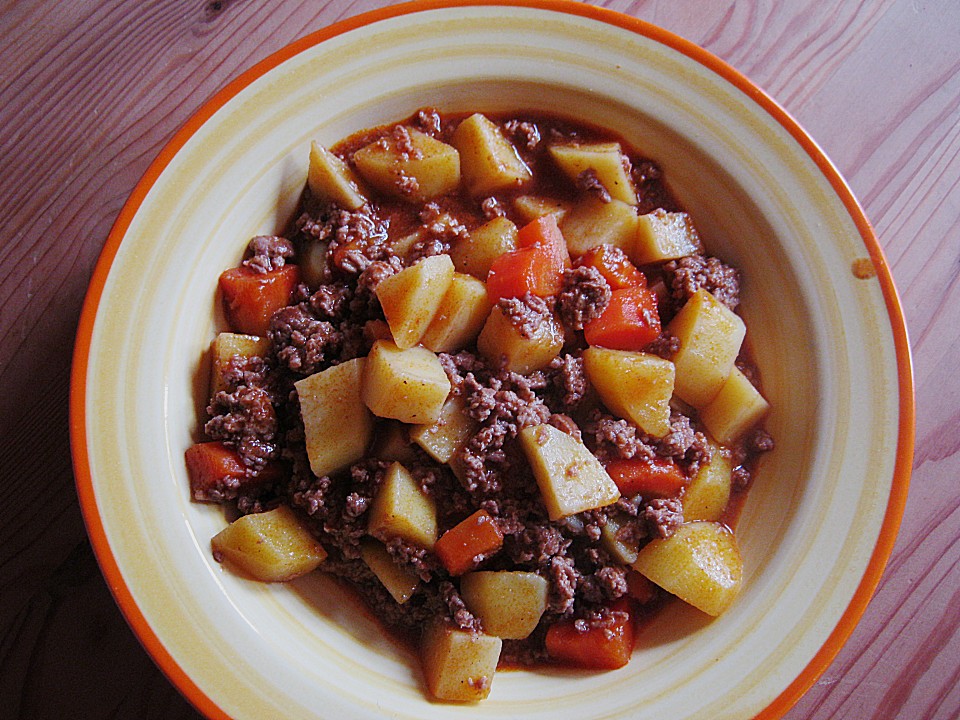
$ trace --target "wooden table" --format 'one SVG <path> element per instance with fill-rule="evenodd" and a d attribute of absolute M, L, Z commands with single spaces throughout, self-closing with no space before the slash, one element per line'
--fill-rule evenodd
<path fill-rule="evenodd" d="M 343 18 L 390 3 L 367 0 L 340 3 L 302 0 L 100 2 L 18 0 L 0 8 L 0 215 L 2 231 L 0 314 L 0 415 L 3 433 L 0 538 L 0 715 L 27 718 L 188 718 L 196 714 L 154 666 L 117 611 L 88 545 L 74 489 L 67 432 L 67 395 L 72 343 L 84 290 L 109 229 L 135 183 L 169 137 L 208 97 L 247 67 L 294 39 Z M 616 1 L 597 3 L 659 24 L 717 53 L 768 91 L 810 131 L 848 179 L 874 224 L 901 292 L 915 353 L 918 416 L 915 473 L 900 536 L 879 591 L 844 650 L 788 717 L 944 719 L 960 717 L 960 492 L 960 386 L 956 366 L 960 351 L 960 4 L 953 0 L 822 0 L 792 3 L 722 0 Z"/>

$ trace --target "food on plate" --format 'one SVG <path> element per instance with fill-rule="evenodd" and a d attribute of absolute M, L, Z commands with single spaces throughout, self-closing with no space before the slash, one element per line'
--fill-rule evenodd
<path fill-rule="evenodd" d="M 612 132 L 547 115 L 444 114 L 425 108 L 406 120 L 357 133 L 329 147 L 312 143 L 305 190 L 295 219 L 282 234 L 253 237 L 239 266 L 225 270 L 218 283 L 226 326 L 212 343 L 210 396 L 201 441 L 185 451 L 192 498 L 227 505 L 238 517 L 212 539 L 214 558 L 252 578 L 274 583 L 319 570 L 346 581 L 397 636 L 415 637 L 428 692 L 444 702 L 476 702 L 490 694 L 497 667 L 554 663 L 602 671 L 629 663 L 640 621 L 673 596 L 712 616 L 733 604 L 742 583 L 743 563 L 733 528 L 759 456 L 774 446 L 761 424 L 769 408 L 745 343 L 746 326 L 739 314 L 739 271 L 706 252 L 709 242 L 670 193 L 659 168 Z"/>

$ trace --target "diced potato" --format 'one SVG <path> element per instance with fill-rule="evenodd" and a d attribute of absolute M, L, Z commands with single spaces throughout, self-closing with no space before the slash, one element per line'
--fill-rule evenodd
<path fill-rule="evenodd" d="M 538 327 L 531 337 L 524 337 L 505 315 L 495 306 L 490 313 L 477 341 L 477 348 L 483 356 L 495 363 L 505 358 L 507 370 L 523 374 L 527 374 L 544 367 L 559 354 L 564 342 L 563 330 L 556 319 L 552 316 Z"/>
<path fill-rule="evenodd" d="M 270 341 L 266 338 L 262 338 L 258 336 L 227 332 L 220 332 L 212 343 L 211 366 L 211 383 L 210 396 L 227 387 L 223 375 L 231 358 L 237 355 L 247 357 L 264 356 L 270 348 Z"/>
<path fill-rule="evenodd" d="M 720 446 L 713 439 L 708 439 L 712 455 L 710 462 L 702 465 L 687 487 L 682 497 L 683 515 L 685 521 L 689 522 L 698 520 L 711 521 L 719 521 L 723 515 L 731 494 L 732 474 L 732 465 L 730 459 L 724 455 Z"/>
<path fill-rule="evenodd" d="M 662 437 L 670 431 L 670 400 L 674 390 L 675 371 L 673 363 L 658 356 L 646 353 L 591 347 L 583 351 L 584 369 L 591 383 L 596 389 L 603 403 L 615 414 L 632 422 L 646 433 L 655 437 Z"/>
<path fill-rule="evenodd" d="M 480 424 L 464 412 L 465 402 L 462 398 L 453 396 L 444 403 L 439 419 L 435 423 L 415 426 L 409 430 L 409 437 L 424 449 L 432 457 L 441 463 L 447 463 L 453 456 L 477 431 Z"/>
<path fill-rule="evenodd" d="M 430 324 L 424 332 L 420 341 L 425 347 L 435 352 L 455 352 L 472 343 L 480 332 L 491 309 L 485 283 L 470 275 L 454 273 L 448 288 L 439 305 Z"/>
<path fill-rule="evenodd" d="M 619 490 L 598 459 L 582 442 L 553 426 L 545 424 L 524 428 L 519 435 L 523 449 L 536 479 L 550 519 L 554 520 L 587 510 L 603 507 L 617 501 L 620 496 Z"/>
<path fill-rule="evenodd" d="M 702 287 L 692 295 L 668 325 L 668 331 L 680 340 L 680 348 L 673 358 L 676 369 L 675 392 L 683 400 L 696 408 L 703 408 L 715 397 L 733 370 L 746 330 L 743 320 Z"/>
<path fill-rule="evenodd" d="M 644 264 L 662 262 L 691 255 L 702 251 L 702 244 L 689 216 L 683 212 L 669 213 L 660 208 L 651 213 L 639 216 L 636 226 L 636 233 L 633 241 L 623 248 L 635 264 Z"/>
<path fill-rule="evenodd" d="M 362 559 L 381 582 L 398 604 L 402 604 L 409 600 L 419 585 L 420 577 L 408 569 L 397 564 L 382 543 L 371 538 L 364 538 L 360 544 L 360 551 Z"/>
<path fill-rule="evenodd" d="M 424 258 L 415 264 L 381 281 L 375 290 L 397 346 L 404 349 L 417 345 L 436 314 L 453 278 L 454 267 L 449 255 L 442 254 Z"/>
<path fill-rule="evenodd" d="M 373 187 L 387 194 L 416 203 L 424 202 L 447 194 L 456 190 L 460 182 L 460 156 L 455 148 L 412 128 L 405 128 L 399 135 L 409 135 L 409 142 L 398 143 L 396 134 L 391 134 L 360 149 L 352 157 L 359 175 Z"/>
<path fill-rule="evenodd" d="M 450 382 L 438 358 L 433 352 L 421 347 L 402 349 L 389 340 L 377 340 L 369 353 L 362 379 L 361 395 L 368 408 L 377 416 L 396 419 L 406 423 L 423 424 L 436 422 L 451 388 Z"/>
<path fill-rule="evenodd" d="M 468 239 L 458 241 L 451 250 L 451 256 L 457 270 L 483 280 L 486 279 L 493 261 L 500 256 L 517 248 L 517 226 L 506 217 L 495 217 L 471 232 Z"/>
<path fill-rule="evenodd" d="M 486 197 L 499 191 L 519 187 L 531 179 L 532 174 L 513 146 L 502 134 L 497 126 L 482 114 L 476 113 L 460 122 L 450 141 L 460 154 L 461 173 L 468 192 L 474 197 Z"/>
<path fill-rule="evenodd" d="M 559 223 L 570 208 L 568 203 L 551 198 L 537 195 L 520 195 L 513 200 L 513 209 L 525 224 L 545 215 L 554 214 Z"/>
<path fill-rule="evenodd" d="M 213 537 L 212 546 L 214 552 L 255 579 L 265 582 L 285 582 L 313 571 L 326 559 L 327 553 L 310 531 L 288 506 L 282 505 L 271 511 L 243 516 Z"/>
<path fill-rule="evenodd" d="M 640 550 L 633 568 L 664 589 L 708 614 L 716 616 L 728 608 L 739 592 L 742 580 L 743 564 L 736 540 L 732 532 L 724 525 L 712 522 L 697 521 L 682 524 L 670 538 L 652 540 Z"/>
<path fill-rule="evenodd" d="M 298 258 L 298 262 L 302 280 L 310 287 L 314 289 L 325 282 L 328 276 L 327 257 L 328 243 L 310 238 L 303 243 Z"/>
<path fill-rule="evenodd" d="M 610 244 L 622 249 L 629 254 L 628 249 L 636 234 L 637 213 L 634 206 L 618 200 L 612 200 L 606 203 L 592 195 L 578 202 L 560 221 L 560 228 L 568 246 L 571 256 L 577 257 L 593 247 L 603 244 Z"/>
<path fill-rule="evenodd" d="M 714 437 L 723 444 L 730 444 L 752 427 L 769 411 L 769 404 L 743 373 L 735 367 L 716 395 L 700 412 L 700 418 Z"/>
<path fill-rule="evenodd" d="M 367 199 L 362 191 L 358 180 L 349 166 L 325 147 L 315 141 L 311 143 L 307 183 L 313 195 L 320 200 L 332 202 L 346 210 L 357 210 L 365 204 Z"/>
<path fill-rule="evenodd" d="M 522 639 L 528 637 L 536 627 L 547 606 L 548 594 L 548 581 L 534 572 L 514 571 L 476 571 L 462 576 L 460 582 L 461 595 L 469 610 L 481 620 L 486 633 L 504 639 Z"/>
<path fill-rule="evenodd" d="M 601 542 L 603 546 L 616 561 L 625 564 L 632 564 L 637 558 L 639 544 L 635 541 L 627 541 L 617 536 L 628 518 L 620 513 L 615 513 L 607 517 L 607 522 L 601 529 Z"/>
<path fill-rule="evenodd" d="M 440 621 L 430 624 L 425 630 L 421 642 L 421 661 L 429 692 L 439 700 L 461 702 L 479 702 L 489 695 L 499 659 L 502 643 L 501 639 L 490 635 L 459 630 L 444 622 Z"/>
<path fill-rule="evenodd" d="M 437 520 L 435 502 L 422 491 L 416 480 L 404 466 L 399 463 L 394 463 L 387 469 L 384 479 L 371 504 L 368 522 L 368 533 L 376 538 L 384 541 L 397 537 L 424 548 L 431 549 L 436 541 L 437 535 Z"/>
<path fill-rule="evenodd" d="M 363 457 L 370 442 L 374 425 L 373 417 L 361 397 L 360 390 L 366 362 L 365 358 L 356 358 L 314 374 L 295 383 L 299 399 L 305 432 L 306 448 L 312 472 L 319 477 L 330 474 L 347 466 Z"/>
<path fill-rule="evenodd" d="M 561 170 L 575 183 L 584 171 L 593 171 L 600 182 L 612 198 L 631 205 L 637 205 L 637 197 L 619 143 L 613 142 L 553 145 L 548 150 Z"/>
<path fill-rule="evenodd" d="M 375 432 L 375 440 L 371 455 L 381 460 L 389 462 L 399 462 L 406 465 L 411 465 L 416 461 L 417 456 L 411 443 L 407 425 L 396 420 L 388 420 L 382 422 Z"/>

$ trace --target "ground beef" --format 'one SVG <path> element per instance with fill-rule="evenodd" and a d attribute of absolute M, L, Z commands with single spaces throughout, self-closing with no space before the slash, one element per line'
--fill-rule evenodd
<path fill-rule="evenodd" d="M 739 304 L 740 284 L 739 271 L 725 264 L 717 258 L 694 255 L 668 262 L 664 267 L 665 275 L 668 281 L 672 297 L 680 305 L 699 289 L 702 288 L 713 294 L 716 299 L 734 311 Z"/>
<path fill-rule="evenodd" d="M 506 217 L 507 211 L 496 197 L 491 196 L 484 199 L 481 203 L 481 210 L 485 219 L 489 220 L 498 217 Z"/>
<path fill-rule="evenodd" d="M 326 204 L 315 217 L 306 212 L 298 220 L 296 225 L 300 233 L 317 241 L 328 243 L 327 256 L 331 269 L 346 275 L 359 275 L 372 261 L 386 258 L 391 253 L 387 247 L 388 233 L 388 223 L 380 218 L 371 206 L 366 205 L 355 211 L 345 210 L 333 204 Z"/>
<path fill-rule="evenodd" d="M 224 441 L 237 450 L 244 465 L 258 473 L 269 461 L 278 457 L 279 450 L 275 440 L 278 427 L 276 414 L 270 393 L 261 387 L 252 387 L 240 385 L 234 392 L 220 391 L 216 393 L 207 409 L 210 418 L 204 426 L 204 431 L 210 439 Z"/>
<path fill-rule="evenodd" d="M 609 303 L 611 296 L 611 289 L 601 273 L 593 266 L 585 265 L 564 271 L 562 288 L 557 297 L 557 308 L 562 324 L 574 330 L 583 330 L 584 326 L 601 315 Z"/>
<path fill-rule="evenodd" d="M 221 379 L 230 393 L 241 386 L 266 388 L 272 385 L 271 366 L 265 357 L 256 355 L 250 356 L 237 354 L 229 358 L 221 370 Z"/>
<path fill-rule="evenodd" d="M 644 441 L 643 434 L 629 421 L 612 416 L 595 409 L 589 416 L 584 426 L 584 434 L 588 441 L 588 445 L 601 460 L 640 458 L 651 459 L 655 456 L 655 447 Z"/>
<path fill-rule="evenodd" d="M 583 574 L 578 570 L 572 558 L 558 555 L 552 558 L 549 565 L 547 578 L 550 583 L 548 599 L 548 609 L 551 613 L 561 616 L 569 615 L 573 613 L 577 587 Z"/>
<path fill-rule="evenodd" d="M 343 345 L 343 336 L 330 321 L 316 319 L 308 304 L 302 304 L 284 307 L 272 317 L 268 335 L 275 348 L 278 362 L 291 372 L 301 376 L 307 376 L 327 367 L 338 357 Z"/>
<path fill-rule="evenodd" d="M 248 257 L 241 264 L 257 273 L 264 274 L 283 267 L 287 261 L 295 257 L 295 249 L 293 243 L 286 238 L 278 236 L 256 236 L 248 244 L 247 253 Z"/>
<path fill-rule="evenodd" d="M 602 183 L 599 179 L 595 170 L 591 168 L 581 172 L 577 177 L 575 184 L 578 190 L 584 193 L 588 193 L 599 199 L 602 203 L 607 203 L 611 202 L 612 198 L 606 187 Z"/>
<path fill-rule="evenodd" d="M 679 350 L 681 345 L 680 339 L 666 330 L 663 330 L 656 340 L 651 343 L 645 348 L 645 352 L 657 355 L 665 359 L 672 359 Z"/>
<path fill-rule="evenodd" d="M 548 406 L 557 413 L 570 413 L 576 410 L 588 393 L 589 383 L 587 379 L 582 357 L 567 353 L 557 357 L 548 364 L 546 373 L 549 383 L 544 399 Z"/>
<path fill-rule="evenodd" d="M 650 534 L 656 537 L 669 538 L 683 522 L 682 501 L 678 498 L 655 498 L 646 505 L 643 511 L 643 516 L 647 523 L 650 530 Z"/>
<path fill-rule="evenodd" d="M 539 145 L 541 138 L 540 132 L 536 124 L 528 121 L 510 120 L 504 124 L 504 129 L 508 135 L 517 146 L 529 152 L 534 151 Z"/>
<path fill-rule="evenodd" d="M 456 587 L 449 581 L 440 582 L 439 588 L 440 596 L 446 608 L 448 616 L 456 627 L 460 629 L 475 632 L 482 632 L 482 626 L 481 621 L 468 610 Z"/>
<path fill-rule="evenodd" d="M 517 330 L 523 338 L 528 339 L 533 338 L 540 327 L 549 322 L 552 316 L 552 304 L 545 299 L 531 293 L 527 293 L 520 297 L 501 298 L 498 302 L 498 307 L 503 315 Z"/>
<path fill-rule="evenodd" d="M 424 157 L 422 153 L 414 144 L 408 128 L 401 124 L 394 127 L 391 133 L 395 144 L 396 149 L 402 161 L 418 160 Z"/>
<path fill-rule="evenodd" d="M 439 113 L 435 108 L 429 107 L 418 110 L 414 118 L 414 127 L 424 133 L 433 137 L 439 136 L 441 129 L 441 118 Z"/>

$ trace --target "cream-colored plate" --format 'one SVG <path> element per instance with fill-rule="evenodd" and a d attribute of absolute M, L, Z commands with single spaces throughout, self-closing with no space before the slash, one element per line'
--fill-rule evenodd
<path fill-rule="evenodd" d="M 773 412 L 768 420 L 778 448 L 766 458 L 739 525 L 747 569 L 745 590 L 731 611 L 713 622 L 676 602 L 643 631 L 629 667 L 604 673 L 544 670 L 499 673 L 488 701 L 468 710 L 476 718 L 740 718 L 781 715 L 822 671 L 861 615 L 891 549 L 906 493 L 913 434 L 912 384 L 907 340 L 896 294 L 876 239 L 843 182 L 809 138 L 760 91 L 717 59 L 656 27 L 579 3 L 536 2 L 491 6 L 403 5 L 353 19 L 300 41 L 243 75 L 212 100 L 170 143 L 140 183 L 118 219 L 93 278 L 78 337 L 72 392 L 72 427 L 78 488 L 93 544 L 119 604 L 148 650 L 183 692 L 212 717 L 462 718 L 465 709 L 427 701 L 417 663 L 322 575 L 285 586 L 258 585 L 224 571 L 211 557 L 208 539 L 226 524 L 221 509 L 190 502 L 182 452 L 196 438 L 208 345 L 218 327 L 213 294 L 220 271 L 237 263 L 250 236 L 276 231 L 289 220 L 304 182 L 310 140 L 329 143 L 361 128 L 404 117 L 425 104 L 447 111 L 523 109 L 563 114 L 614 128 L 659 162 L 714 253 L 739 266 L 746 277 L 743 310 Z"/>

